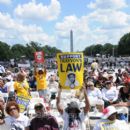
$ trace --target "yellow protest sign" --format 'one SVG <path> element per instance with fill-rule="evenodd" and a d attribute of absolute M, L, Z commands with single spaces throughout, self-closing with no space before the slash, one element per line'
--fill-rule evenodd
<path fill-rule="evenodd" d="M 83 76 L 84 66 L 84 62 L 83 53 L 69 53 L 65 52 L 67 53 L 58 53 L 57 56 L 58 70 L 60 81 L 60 83 L 62 87 L 62 89 L 80 89 L 82 87 L 83 81 Z"/>
<path fill-rule="evenodd" d="M 124 121 L 119 121 L 118 123 L 111 121 L 107 122 L 102 122 L 101 125 L 101 130 L 129 130 L 129 128 L 128 124 Z"/>
<path fill-rule="evenodd" d="M 19 105 L 20 111 L 21 113 L 25 111 L 25 110 L 29 104 L 30 99 L 25 97 L 19 96 L 17 96 L 16 99 L 17 104 Z"/>

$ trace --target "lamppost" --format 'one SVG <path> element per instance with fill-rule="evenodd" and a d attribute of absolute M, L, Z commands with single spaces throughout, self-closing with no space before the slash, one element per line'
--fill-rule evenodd
<path fill-rule="evenodd" d="M 114 46 L 112 50 L 113 58 L 114 56 Z"/>

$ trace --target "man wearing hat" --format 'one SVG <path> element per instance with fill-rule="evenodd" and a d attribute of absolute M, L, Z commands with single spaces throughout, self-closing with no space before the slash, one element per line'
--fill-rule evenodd
<path fill-rule="evenodd" d="M 124 121 L 118 120 L 117 117 L 117 111 L 114 106 L 109 106 L 103 110 L 103 112 L 102 119 L 96 123 L 96 124 L 93 129 L 94 130 L 129 130 L 129 128 L 126 122 Z"/>
<path fill-rule="evenodd" d="M 85 101 L 85 106 L 83 110 L 84 111 L 81 111 L 77 102 L 75 101 L 70 102 L 67 107 L 67 108 L 64 109 L 61 105 L 60 103 L 61 93 L 62 89 L 61 91 L 61 86 L 59 86 L 59 90 L 56 104 L 57 106 L 57 108 L 60 114 L 61 114 L 64 121 L 64 126 L 63 130 L 86 130 L 86 127 L 84 123 L 87 113 L 88 112 L 90 107 L 88 99 L 86 92 L 86 88 L 84 87 L 83 86 Z"/>
<path fill-rule="evenodd" d="M 37 103 L 34 107 L 36 115 L 36 117 L 35 117 L 31 120 L 29 128 L 26 130 L 59 130 L 57 121 L 56 121 L 55 117 L 51 116 L 52 115 L 47 115 L 45 112 L 45 106 L 44 108 L 43 104 L 39 103 Z"/>

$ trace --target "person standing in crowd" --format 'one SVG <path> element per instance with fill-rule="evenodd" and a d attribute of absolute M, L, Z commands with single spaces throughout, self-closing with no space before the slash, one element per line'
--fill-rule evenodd
<path fill-rule="evenodd" d="M 99 69 L 99 65 L 97 60 L 95 59 L 94 59 L 91 65 L 91 69 L 94 70 L 95 70 Z"/>
<path fill-rule="evenodd" d="M 17 81 L 14 82 L 14 90 L 17 96 L 22 96 L 28 98 L 30 98 L 30 90 L 29 85 L 25 78 L 25 74 L 20 72 L 21 73 L 18 73 L 17 77 Z"/>
<path fill-rule="evenodd" d="M 73 101 L 69 103 L 67 108 L 64 109 L 61 105 L 60 102 L 61 104 L 61 92 L 62 90 L 60 85 L 58 95 L 56 103 L 57 104 L 57 108 L 60 113 L 61 114 L 64 121 L 64 126 L 63 130 L 86 130 L 86 128 L 84 127 L 86 127 L 84 123 L 85 123 L 85 119 L 90 107 L 88 99 L 86 92 L 86 89 L 83 85 L 84 92 L 85 102 L 85 106 L 83 111 L 81 111 L 79 107 L 77 102 Z"/>
<path fill-rule="evenodd" d="M 34 68 L 34 75 L 36 79 L 37 90 L 38 90 L 40 98 L 41 97 L 46 97 L 47 92 L 47 88 L 46 77 L 47 72 L 45 66 L 43 67 L 45 68 L 39 68 L 37 72 L 36 65 L 35 63 Z"/>
<path fill-rule="evenodd" d="M 96 123 L 93 129 L 94 130 L 107 130 L 105 129 L 109 130 L 113 129 L 114 130 L 129 130 L 129 128 L 126 122 L 124 121 L 118 120 L 117 117 L 117 112 L 114 106 L 109 106 L 103 110 L 103 119 L 102 119 Z"/>
<path fill-rule="evenodd" d="M 56 82 L 56 77 L 53 73 L 50 77 L 48 85 L 48 88 L 51 94 L 51 99 L 55 99 L 57 91 L 58 91 L 58 82 Z"/>
<path fill-rule="evenodd" d="M 9 116 L 8 115 L 5 119 L 5 124 L 10 127 L 10 130 L 25 130 L 26 128 L 27 126 L 28 128 L 29 122 L 29 118 L 26 116 L 20 113 L 20 109 L 17 103 L 13 101 L 11 101 L 7 103 L 6 108 L 6 112 Z"/>
<path fill-rule="evenodd" d="M 37 116 L 33 118 L 30 122 L 30 124 L 28 128 L 26 129 L 29 130 L 59 130 L 57 121 L 56 121 L 55 117 L 51 116 L 52 115 L 48 115 L 45 113 L 45 109 L 43 105 L 44 104 L 38 103 L 34 106 L 34 107 L 36 115 Z"/>

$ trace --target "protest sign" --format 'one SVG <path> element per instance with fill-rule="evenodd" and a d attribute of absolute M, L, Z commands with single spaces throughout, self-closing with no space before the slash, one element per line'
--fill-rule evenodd
<path fill-rule="evenodd" d="M 25 110 L 29 104 L 30 99 L 25 97 L 19 96 L 17 96 L 16 99 L 16 101 L 20 108 L 20 111 L 21 113 L 25 111 Z"/>
<path fill-rule="evenodd" d="M 62 87 L 62 89 L 80 89 L 82 86 L 83 80 L 84 62 L 83 57 L 83 53 L 58 53 L 57 56 L 58 70 L 60 81 L 60 83 Z"/>
<path fill-rule="evenodd" d="M 39 63 L 43 63 L 44 61 L 44 56 L 43 51 L 38 51 L 40 52 L 35 52 L 34 54 L 35 62 Z"/>
<path fill-rule="evenodd" d="M 119 121 L 118 123 L 111 121 L 107 122 L 102 122 L 101 125 L 101 130 L 129 130 L 129 125 L 124 121 Z"/>

